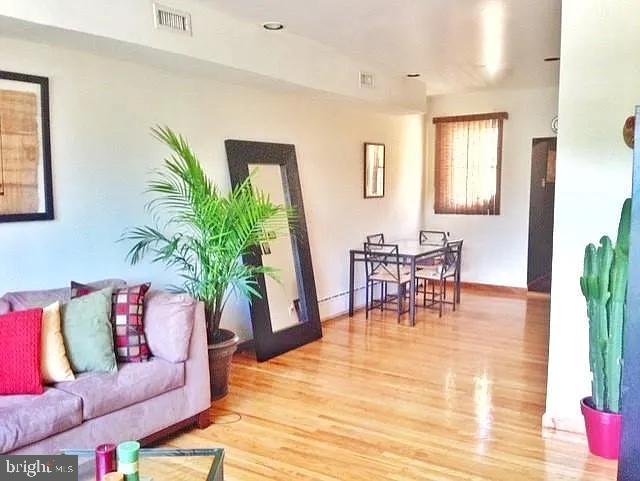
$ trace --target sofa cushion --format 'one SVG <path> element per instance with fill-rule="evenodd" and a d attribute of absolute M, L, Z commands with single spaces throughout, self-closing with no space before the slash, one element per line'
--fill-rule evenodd
<path fill-rule="evenodd" d="M 10 310 L 16 311 L 19 310 L 24 310 L 35 307 L 43 307 L 57 301 L 64 303 L 70 301 L 70 290 L 68 287 L 58 289 L 12 292 L 5 294 L 1 299 L 10 304 Z M 117 288 L 126 286 L 126 282 L 119 279 L 108 279 L 89 283 L 88 285 L 98 290 L 107 287 Z"/>
<path fill-rule="evenodd" d="M 151 358 L 149 362 L 143 363 L 126 363 L 120 364 L 117 373 L 86 373 L 79 375 L 75 381 L 59 383 L 55 387 L 81 398 L 83 403 L 83 419 L 87 420 L 95 418 L 154 397 L 171 390 L 184 386 L 184 363 L 171 363 L 158 358 Z"/>
<path fill-rule="evenodd" d="M 0 396 L 0 453 L 6 453 L 82 424 L 82 402 L 80 398 L 53 388 L 46 388 L 44 393 L 40 395 L 28 395 Z"/>
<path fill-rule="evenodd" d="M 63 336 L 68 358 L 74 372 L 85 372 L 90 371 L 113 372 L 117 370 L 110 319 L 112 303 L 111 299 L 113 289 L 108 287 L 83 297 L 72 299 L 67 303 L 63 305 L 61 311 Z"/>
<path fill-rule="evenodd" d="M 148 343 L 153 355 L 171 362 L 184 362 L 188 356 L 189 345 L 193 329 L 195 312 L 197 301 L 185 294 L 172 294 L 156 291 L 146 295 L 145 306 L 145 331 Z"/>
<path fill-rule="evenodd" d="M 0 316 L 0 395 L 29 394 L 41 394 L 43 390 L 41 367 L 41 339 L 43 310 L 40 308 L 9 313 Z"/>
<path fill-rule="evenodd" d="M 56 382 L 71 381 L 75 379 L 67 356 L 61 329 L 60 303 L 57 301 L 43 309 L 42 328 L 42 351 L 41 364 L 43 381 L 49 385 Z"/>
<path fill-rule="evenodd" d="M 151 356 L 144 331 L 144 302 L 145 296 L 150 287 L 150 282 L 144 284 L 114 289 L 112 296 L 111 323 L 114 331 L 114 343 L 117 362 L 140 362 L 147 361 Z M 71 281 L 71 299 L 80 298 L 96 291 L 90 286 Z"/>

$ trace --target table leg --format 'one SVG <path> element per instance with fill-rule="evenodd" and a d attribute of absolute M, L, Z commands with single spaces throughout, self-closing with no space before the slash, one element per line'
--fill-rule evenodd
<path fill-rule="evenodd" d="M 349 273 L 349 317 L 353 317 L 354 309 L 354 252 L 350 250 Z"/>
<path fill-rule="evenodd" d="M 416 278 L 415 276 L 416 272 L 416 262 L 415 257 L 411 256 L 411 273 L 409 291 L 409 314 L 411 325 L 415 327 L 415 312 L 416 308 L 415 304 L 416 290 L 416 284 L 415 286 Z"/>
<path fill-rule="evenodd" d="M 462 251 L 461 248 L 457 258 L 456 277 L 456 301 L 459 305 L 460 302 L 461 288 L 461 263 Z"/>

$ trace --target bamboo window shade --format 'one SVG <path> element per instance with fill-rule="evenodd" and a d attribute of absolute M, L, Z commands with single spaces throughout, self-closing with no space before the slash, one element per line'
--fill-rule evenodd
<path fill-rule="evenodd" d="M 502 151 L 503 123 L 509 117 L 506 112 L 493 113 L 446 117 L 437 117 L 433 119 L 436 131 L 435 146 L 435 202 L 434 209 L 436 214 L 455 214 L 500 215 L 500 190 Z"/>

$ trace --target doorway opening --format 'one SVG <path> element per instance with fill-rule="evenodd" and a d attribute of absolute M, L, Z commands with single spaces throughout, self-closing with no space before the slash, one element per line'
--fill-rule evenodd
<path fill-rule="evenodd" d="M 545 138 L 533 138 L 532 145 L 531 180 L 530 197 L 529 224 L 528 261 L 527 283 L 529 291 L 544 292 L 549 293 L 551 289 L 554 209 L 556 158 L 556 137 L 547 137 Z"/>

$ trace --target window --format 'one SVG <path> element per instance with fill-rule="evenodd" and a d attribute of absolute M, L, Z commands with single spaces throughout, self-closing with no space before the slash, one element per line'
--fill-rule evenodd
<path fill-rule="evenodd" d="M 435 214 L 457 214 L 500 215 L 500 187 L 503 123 L 509 116 L 505 111 L 497 113 L 433 118 L 436 128 L 435 151 Z"/>

